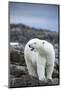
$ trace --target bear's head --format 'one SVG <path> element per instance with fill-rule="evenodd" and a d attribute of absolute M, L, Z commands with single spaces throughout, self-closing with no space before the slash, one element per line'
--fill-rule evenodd
<path fill-rule="evenodd" d="M 37 39 L 33 39 L 29 41 L 28 45 L 31 50 L 31 51 L 38 52 L 42 54 L 48 54 L 49 52 L 50 47 L 50 43 L 44 40 Z"/>

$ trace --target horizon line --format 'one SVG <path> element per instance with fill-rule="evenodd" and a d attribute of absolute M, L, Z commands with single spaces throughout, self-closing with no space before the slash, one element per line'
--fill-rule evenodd
<path fill-rule="evenodd" d="M 38 30 L 42 29 L 43 30 L 54 32 L 58 32 L 58 31 L 45 28 L 39 28 L 33 27 L 29 25 L 22 23 L 9 23 L 11 24 L 20 25 L 20 24 L 25 26 L 26 28 L 26 26 L 30 28 L 33 28 Z"/>

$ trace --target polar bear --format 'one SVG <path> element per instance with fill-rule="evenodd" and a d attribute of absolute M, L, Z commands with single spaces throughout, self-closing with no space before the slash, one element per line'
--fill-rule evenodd
<path fill-rule="evenodd" d="M 41 40 L 37 38 L 35 38 L 31 40 L 26 44 L 24 51 L 24 56 L 27 67 L 29 74 L 35 77 L 36 77 L 40 78 L 38 79 L 42 81 L 47 79 L 48 80 L 52 80 L 52 75 L 54 67 L 55 57 L 55 52 L 52 44 L 45 40 Z"/>

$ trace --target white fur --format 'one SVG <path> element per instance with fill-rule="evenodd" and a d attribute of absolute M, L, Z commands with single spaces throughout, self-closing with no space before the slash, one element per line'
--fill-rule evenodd
<path fill-rule="evenodd" d="M 53 47 L 52 44 L 44 40 L 41 40 L 36 38 L 31 40 L 26 44 L 24 51 L 24 55 L 27 67 L 29 74 L 31 75 L 39 78 L 39 80 L 52 79 L 52 75 L 54 67 L 55 56 L 55 52 Z M 32 52 L 31 49 L 34 48 L 34 49 Z M 30 44 L 30 48 L 29 46 Z"/>

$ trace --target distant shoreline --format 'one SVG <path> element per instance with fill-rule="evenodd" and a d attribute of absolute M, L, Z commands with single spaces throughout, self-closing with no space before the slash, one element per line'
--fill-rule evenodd
<path fill-rule="evenodd" d="M 20 23 L 10 23 L 10 26 L 18 26 L 22 25 L 24 27 L 33 28 L 31 29 L 40 30 L 44 30 L 50 32 L 57 32 L 58 34 L 58 31 L 46 29 L 42 28 L 38 28 L 32 27 L 28 25 Z"/>

